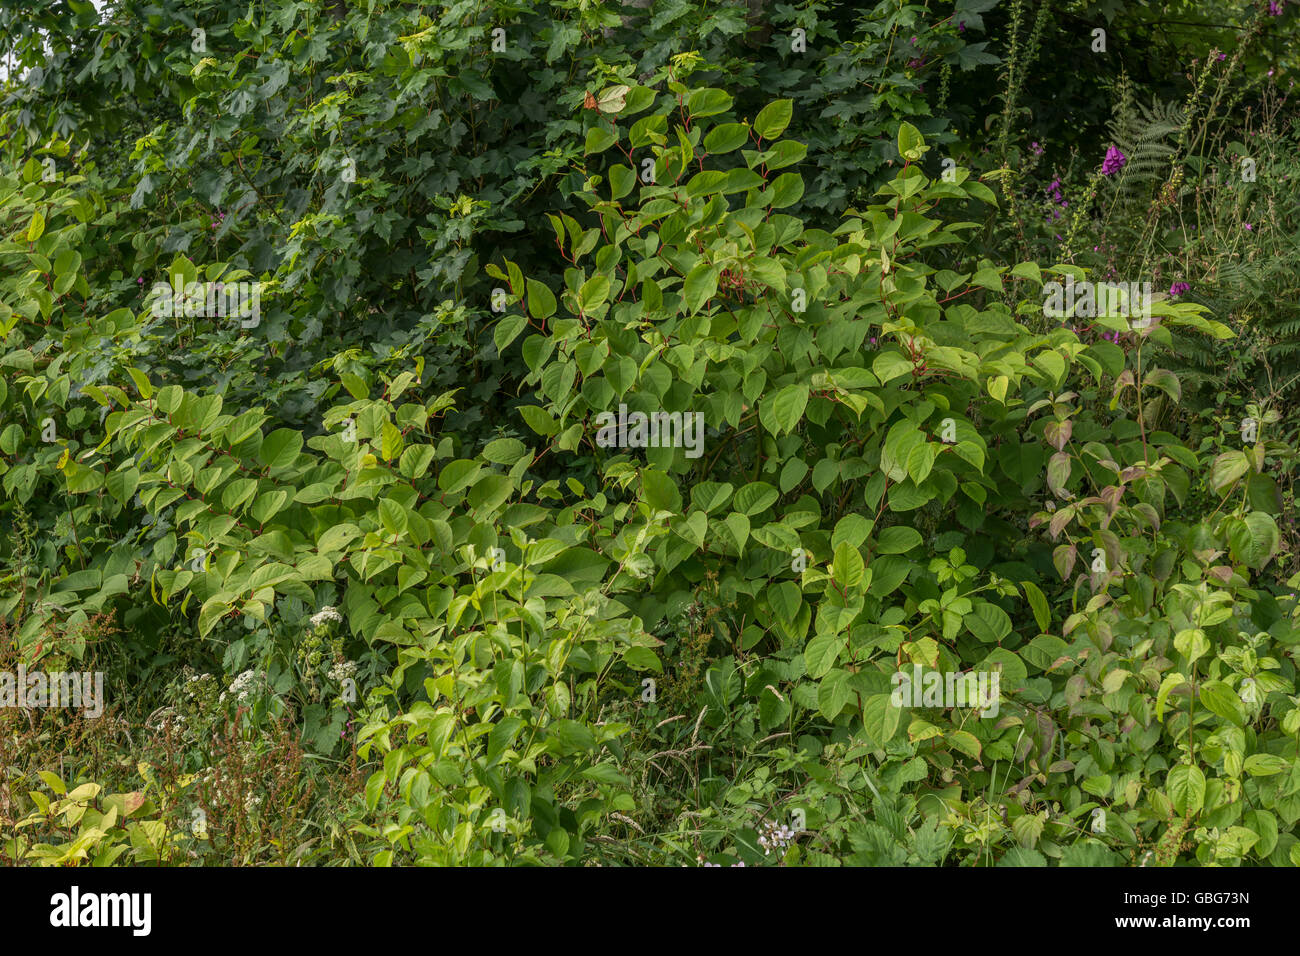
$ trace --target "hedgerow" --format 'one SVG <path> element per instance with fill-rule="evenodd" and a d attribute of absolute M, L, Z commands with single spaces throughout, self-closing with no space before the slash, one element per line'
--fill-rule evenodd
<path fill-rule="evenodd" d="M 1100 297 L 1085 310 L 1072 292 L 1114 277 L 1065 242 L 1059 258 L 1024 223 L 1023 178 L 987 168 L 958 138 L 962 106 L 923 97 L 922 83 L 995 62 L 974 38 L 991 3 L 962 3 L 950 16 L 812 8 L 756 23 L 751 11 L 451 5 L 435 19 L 401 5 L 274 4 L 258 15 L 212 1 L 157 22 L 127 9 L 101 35 L 106 51 L 137 21 L 154 27 L 138 61 L 97 57 L 52 116 L 126 75 L 161 101 L 117 94 L 62 134 L 11 107 L 0 203 L 0 511 L 6 518 L 0 608 L 5 667 L 106 675 L 106 717 L 36 723 L 0 709 L 0 858 L 27 863 L 1134 865 L 1300 863 L 1300 719 L 1288 392 L 1224 377 L 1225 398 L 1192 411 L 1185 343 L 1230 354 L 1242 331 L 1193 294 Z M 785 62 L 849 23 L 863 34 L 784 83 Z M 1146 233 L 1114 230 L 1085 207 L 1074 222 L 1132 248 Z M 1003 124 L 988 135 L 1006 154 L 1021 90 L 1014 69 Z M 890 86 L 867 106 L 842 94 L 844 78 Z M 887 72 L 893 45 L 910 29 L 906 77 Z M 1113 157 L 1092 177 L 1088 204 L 1110 186 Z M 50 762 L 63 743 L 80 752 L 70 771 Z M 27 76 L 24 96 L 41 102 L 43 77 Z M 1044 307 L 1066 286 L 1071 315 Z M 703 26 L 697 49 L 682 49 L 681 32 Z M 130 130 L 131 151 L 104 149 Z"/>

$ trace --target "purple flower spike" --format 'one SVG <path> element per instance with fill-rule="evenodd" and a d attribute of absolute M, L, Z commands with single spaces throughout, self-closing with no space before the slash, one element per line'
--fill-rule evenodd
<path fill-rule="evenodd" d="M 1108 176 L 1112 175 L 1122 169 L 1125 165 L 1127 160 L 1125 155 L 1115 147 L 1112 146 L 1108 148 L 1102 167 L 1101 171 L 1103 175 Z"/>
<path fill-rule="evenodd" d="M 1171 298 L 1177 298 L 1190 291 L 1190 284 L 1183 282 L 1175 282 L 1170 286 L 1169 294 Z"/>

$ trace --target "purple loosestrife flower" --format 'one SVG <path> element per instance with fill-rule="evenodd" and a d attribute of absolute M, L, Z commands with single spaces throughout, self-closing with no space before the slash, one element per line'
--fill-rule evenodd
<path fill-rule="evenodd" d="M 1108 176 L 1112 175 L 1122 169 L 1126 163 L 1126 157 L 1120 150 L 1113 146 L 1108 148 L 1101 170 L 1102 175 Z"/>
<path fill-rule="evenodd" d="M 1246 230 L 1253 232 L 1253 225 L 1247 222 L 1243 224 Z"/>
<path fill-rule="evenodd" d="M 1268 7 L 1268 14 L 1271 16 L 1281 16 L 1283 12 L 1283 5 L 1275 0 L 1270 0 Z"/>
<path fill-rule="evenodd" d="M 1169 294 L 1171 298 L 1179 298 L 1190 290 L 1190 284 L 1183 282 L 1175 282 L 1170 286 Z"/>

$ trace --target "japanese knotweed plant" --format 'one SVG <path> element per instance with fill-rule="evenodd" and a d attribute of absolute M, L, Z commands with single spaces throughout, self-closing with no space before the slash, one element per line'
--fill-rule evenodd
<path fill-rule="evenodd" d="M 499 439 L 471 458 L 457 457 L 451 438 L 434 438 L 434 419 L 455 401 L 450 393 L 421 398 L 417 368 L 381 382 L 376 399 L 358 375 L 341 375 L 356 400 L 333 406 L 324 416 L 325 433 L 309 438 L 287 427 L 263 433 L 264 411 L 224 414 L 219 395 L 200 396 L 136 377 L 137 399 L 114 386 L 95 392 L 108 405 L 105 442 L 68 482 L 74 493 L 93 494 L 117 481 L 128 481 L 146 510 L 170 515 L 175 527 L 155 548 L 150 586 L 157 602 L 197 608 L 198 633 L 225 642 L 238 641 L 244 627 L 282 611 L 285 600 L 337 604 L 353 636 L 387 649 L 394 667 L 381 685 L 369 688 L 367 719 L 360 733 L 361 755 L 384 758 L 366 789 L 369 810 L 392 822 L 361 829 L 392 844 L 376 858 L 381 864 L 397 857 L 440 862 L 483 862 L 493 847 L 568 858 L 593 812 L 616 807 L 619 778 L 604 749 L 621 733 L 618 723 L 591 724 L 572 717 L 589 713 L 601 677 L 616 656 L 646 654 L 653 640 L 602 585 L 610 564 L 608 540 L 637 518 L 647 530 L 664 519 L 645 503 L 616 506 L 592 520 L 593 502 L 554 481 L 539 484 L 525 476 L 534 456 L 516 439 Z M 572 779 L 591 789 L 580 818 L 564 813 L 553 792 Z M 126 452 L 114 468 L 105 460 L 116 445 Z"/>
<path fill-rule="evenodd" d="M 867 745 L 858 759 L 879 762 L 894 750 L 925 755 L 929 814 L 946 814 L 969 788 L 982 794 L 991 780 L 985 764 L 1014 760 L 1028 710 L 986 722 L 937 712 L 910 718 L 890 702 L 891 675 L 902 666 L 998 671 L 1013 695 L 1029 679 L 1022 646 L 1051 622 L 1034 570 L 1010 561 L 991 567 L 994 543 L 1013 552 L 1024 531 L 994 517 L 1024 502 L 1025 490 L 1043 483 L 1047 452 L 1018 453 L 1030 408 L 1070 401 L 1070 367 L 1102 382 L 1116 356 L 1083 343 L 1066 327 L 1035 335 L 1001 301 L 1010 281 L 1041 287 L 1042 269 L 1030 262 L 1008 269 L 983 260 L 963 274 L 927 267 L 925 250 L 960 243 L 966 223 L 943 224 L 932 213 L 942 203 L 994 198 L 960 168 L 950 181 L 928 181 L 916 164 L 927 148 L 918 132 L 904 123 L 897 144 L 902 167 L 876 206 L 850 212 L 829 232 L 780 212 L 802 194 L 802 145 L 780 139 L 793 111 L 787 101 L 771 103 L 750 120 L 735 116 L 730 95 L 719 89 L 691 89 L 670 79 L 664 92 L 640 86 L 606 93 L 618 105 L 586 131 L 588 223 L 552 216 L 558 250 L 569 265 L 558 294 L 508 261 L 488 270 L 508 287 L 512 307 L 495 332 L 502 350 L 519 339 L 536 398 L 519 413 L 552 453 L 566 453 L 621 485 L 631 473 L 642 500 L 665 516 L 658 536 L 609 585 L 649 628 L 676 613 L 707 585 L 721 597 L 716 633 L 734 658 L 706 677 L 701 721 L 730 733 L 848 734 Z M 1167 321 L 1211 329 L 1194 307 L 1161 302 L 1153 310 Z M 736 728 L 727 713 L 747 700 L 757 703 L 757 727 Z M 617 553 L 645 540 L 645 529 L 633 522 L 612 541 Z M 693 441 L 688 422 L 702 418 L 703 442 Z"/>
<path fill-rule="evenodd" d="M 278 426 L 264 408 L 227 408 L 222 394 L 158 382 L 130 361 L 153 315 L 122 309 L 87 318 L 75 293 L 86 294 L 74 246 L 90 210 L 60 183 L 44 184 L 34 162 L 24 185 L 10 178 L 0 184 L 7 233 L 3 249 L 25 265 L 4 275 L 6 349 L 0 391 L 6 422 L 0 434 L 5 509 L 25 508 L 34 527 L 3 592 L 4 612 L 18 623 L 18 645 L 38 655 L 51 636 L 129 595 L 137 629 L 179 624 L 234 661 L 270 619 L 302 620 L 304 608 L 338 607 L 353 652 L 392 669 L 383 687 L 381 666 L 360 677 L 360 704 L 374 695 L 359 736 L 363 759 L 385 757 L 367 792 L 371 813 L 395 816 L 379 843 L 426 860 L 482 859 L 484 840 L 502 845 L 505 826 L 486 822 L 491 810 L 510 815 L 539 851 L 565 859 L 581 853 L 576 835 L 594 819 L 587 799 L 579 823 L 552 794 L 570 776 L 603 808 L 620 784 L 603 746 L 620 733 L 618 723 L 590 724 L 590 701 L 613 656 L 647 654 L 654 641 L 605 591 L 609 548 L 601 544 L 639 514 L 644 539 L 617 560 L 631 563 L 662 523 L 648 505 L 607 506 L 576 482 L 538 481 L 526 475 L 534 456 L 516 439 L 501 438 L 471 453 L 451 434 L 438 434 L 438 419 L 455 405 L 455 391 L 424 392 L 422 363 L 398 352 L 387 365 L 408 368 L 373 374 L 346 352 L 322 367 L 326 406 L 314 434 Z M 199 269 L 179 256 L 167 274 L 184 285 L 224 273 L 219 263 Z M 342 687 L 328 689 L 339 707 Z"/>

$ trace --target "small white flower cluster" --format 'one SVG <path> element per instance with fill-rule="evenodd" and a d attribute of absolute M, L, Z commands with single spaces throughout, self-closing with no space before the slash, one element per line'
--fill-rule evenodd
<path fill-rule="evenodd" d="M 187 696 L 192 699 L 196 697 L 202 688 L 203 683 L 213 679 L 213 675 L 205 673 L 189 676 L 184 687 Z"/>
<path fill-rule="evenodd" d="M 234 697 L 238 703 L 245 703 L 254 690 L 259 678 L 258 672 L 250 669 L 239 674 L 232 682 L 228 691 L 221 694 L 218 702 L 224 702 L 228 694 Z"/>
<path fill-rule="evenodd" d="M 320 628 L 324 623 L 331 622 L 341 622 L 342 618 L 338 611 L 332 606 L 324 607 L 310 618 L 310 624 L 312 628 Z"/>
<path fill-rule="evenodd" d="M 720 868 L 723 865 L 706 861 L 701 864 L 705 867 L 716 867 Z M 744 861 L 740 861 L 729 865 L 732 867 L 744 867 L 745 865 Z"/>
<path fill-rule="evenodd" d="M 764 832 L 759 835 L 758 842 L 764 849 L 766 855 L 771 853 L 774 849 L 781 850 L 789 846 L 795 840 L 796 832 L 784 823 L 779 824 L 773 821 L 767 821 L 764 825 Z"/>
<path fill-rule="evenodd" d="M 236 802 L 236 781 L 229 777 L 218 778 L 215 768 L 209 766 L 198 773 L 196 779 L 207 791 L 214 804 L 225 806 Z M 244 792 L 242 801 L 244 812 L 248 814 L 261 807 L 264 801 L 263 795 L 252 790 Z"/>
<path fill-rule="evenodd" d="M 337 663 L 333 665 L 328 674 L 329 679 L 334 682 L 341 684 L 344 680 L 355 677 L 358 667 L 356 662 L 348 660 Z"/>

